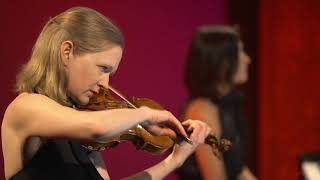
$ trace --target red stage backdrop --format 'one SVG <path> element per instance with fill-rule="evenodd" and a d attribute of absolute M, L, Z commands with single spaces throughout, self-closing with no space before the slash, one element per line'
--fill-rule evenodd
<path fill-rule="evenodd" d="M 260 104 L 259 109 L 259 135 L 258 139 L 259 151 L 258 155 L 259 165 L 259 174 L 261 179 L 270 180 L 293 180 L 299 178 L 299 172 L 298 156 L 303 153 L 316 151 L 320 152 L 320 110 L 319 106 L 320 98 L 320 85 L 319 80 L 320 58 L 320 25 L 319 21 L 320 17 L 320 1 L 316 0 L 261 0 L 260 7 L 260 40 L 259 77 L 258 77 Z"/>
<path fill-rule="evenodd" d="M 1 2 L 0 20 L 1 24 L 0 32 L 1 36 L 0 47 L 1 71 L 1 94 L 0 111 L 2 116 L 7 105 L 14 97 L 13 88 L 15 80 L 15 76 L 21 65 L 27 61 L 34 43 L 45 22 L 56 14 L 73 6 L 86 6 L 96 9 L 113 20 L 121 29 L 125 37 L 126 45 L 124 56 L 117 73 L 111 83 L 128 96 L 145 97 L 155 99 L 176 115 L 187 95 L 182 82 L 183 67 L 187 49 L 190 42 L 192 33 L 197 26 L 205 24 L 216 24 L 225 22 L 225 0 L 202 0 L 194 1 L 190 0 L 178 1 L 165 0 L 159 1 L 142 0 L 138 1 L 125 0 L 119 1 L 89 1 L 61 1 L 44 1 L 40 0 L 24 1 L 13 0 Z M 159 161 L 164 156 L 153 156 L 136 150 L 130 143 L 120 145 L 116 150 L 107 151 L 104 155 L 111 178 L 118 179 L 143 169 Z M 1 156 L 0 161 L 0 178 L 3 177 L 3 165 Z M 177 179 L 172 174 L 168 179 Z"/>

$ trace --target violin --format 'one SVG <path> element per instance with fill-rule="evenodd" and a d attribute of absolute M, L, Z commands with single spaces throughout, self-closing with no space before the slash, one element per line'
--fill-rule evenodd
<path fill-rule="evenodd" d="M 137 149 L 143 150 L 153 154 L 160 154 L 166 151 L 172 147 L 177 141 L 172 140 L 169 136 L 154 136 L 140 125 L 137 126 L 120 135 L 119 136 L 104 142 L 91 142 L 82 144 L 83 147 L 90 151 L 100 151 L 114 147 L 123 141 L 129 141 L 135 145 Z M 122 108 L 138 108 L 142 106 L 146 106 L 150 108 L 160 110 L 165 110 L 160 104 L 153 100 L 146 98 L 137 98 L 133 97 L 130 101 L 125 97 L 121 93 L 110 86 L 109 89 L 111 91 L 122 99 L 122 100 L 117 99 L 112 96 L 108 89 L 101 87 L 96 95 L 90 98 L 88 105 L 79 105 L 76 107 L 80 110 L 89 110 L 93 111 L 102 110 L 106 110 Z M 205 143 L 212 146 L 213 153 L 218 157 L 220 157 L 220 154 L 224 152 L 229 150 L 232 144 L 229 140 L 225 139 L 219 139 L 213 135 L 209 135 L 205 140 Z M 189 138 L 185 138 L 178 135 L 179 141 L 185 141 L 189 143 L 193 143 Z"/>

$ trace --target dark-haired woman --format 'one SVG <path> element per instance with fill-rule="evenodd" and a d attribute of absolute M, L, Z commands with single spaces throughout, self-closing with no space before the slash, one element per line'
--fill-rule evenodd
<path fill-rule="evenodd" d="M 208 26 L 199 27 L 193 38 L 191 46 L 188 53 L 185 74 L 185 83 L 189 93 L 190 97 L 183 111 L 183 119 L 187 119 L 192 118 L 204 120 L 215 131 L 218 138 L 226 138 L 231 140 L 233 144 L 231 150 L 223 154 L 222 161 L 213 154 L 210 147 L 200 145 L 197 149 L 193 156 L 191 156 L 179 171 L 180 175 L 183 179 L 192 179 L 223 180 L 227 179 L 234 180 L 254 180 L 256 178 L 248 168 L 244 161 L 244 127 L 242 117 L 240 112 L 241 102 L 240 93 L 236 90 L 236 86 L 244 83 L 248 80 L 248 67 L 251 60 L 244 50 L 242 41 L 241 41 L 237 32 L 233 28 L 226 26 Z"/>

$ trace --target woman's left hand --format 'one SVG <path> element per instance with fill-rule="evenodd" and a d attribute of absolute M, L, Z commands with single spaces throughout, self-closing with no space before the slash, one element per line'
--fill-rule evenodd
<path fill-rule="evenodd" d="M 140 178 L 159 179 L 164 179 L 166 176 L 177 168 L 181 166 L 190 154 L 193 153 L 199 144 L 204 142 L 205 138 L 208 136 L 211 131 L 211 129 L 207 124 L 202 121 L 196 120 L 188 120 L 182 123 L 186 128 L 185 129 L 191 133 L 190 138 L 192 142 L 194 143 L 190 144 L 186 142 L 185 141 L 179 144 L 175 144 L 175 145 L 171 154 L 166 158 L 162 161 L 156 165 L 149 168 L 144 171 L 144 173 L 140 173 L 134 176 L 131 176 L 136 179 Z"/>
<path fill-rule="evenodd" d="M 171 156 L 172 160 L 177 163 L 177 167 L 181 166 L 187 158 L 187 157 L 193 153 L 198 146 L 199 144 L 204 143 L 205 140 L 207 136 L 211 133 L 211 129 L 205 122 L 198 120 L 187 120 L 182 123 L 186 128 L 186 132 L 191 132 L 190 139 L 191 139 L 193 143 L 191 144 L 184 142 L 175 145 L 172 152 L 169 156 Z"/>

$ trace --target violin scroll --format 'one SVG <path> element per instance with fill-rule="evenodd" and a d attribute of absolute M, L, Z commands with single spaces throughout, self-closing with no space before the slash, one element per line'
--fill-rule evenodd
<path fill-rule="evenodd" d="M 210 134 L 205 140 L 205 143 L 211 146 L 212 146 L 212 150 L 214 155 L 220 159 L 221 159 L 221 153 L 223 153 L 227 151 L 231 148 L 232 144 L 230 140 L 222 138 L 223 139 L 217 140 L 219 139 L 215 136 Z"/>

